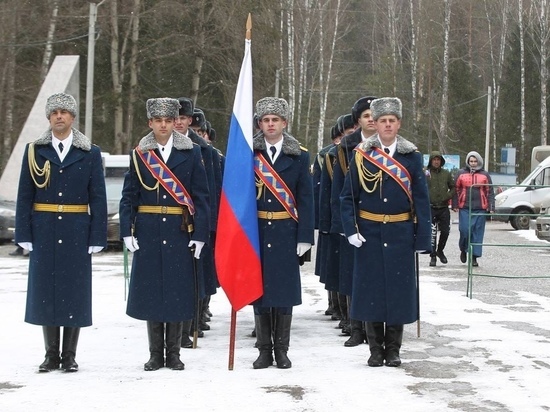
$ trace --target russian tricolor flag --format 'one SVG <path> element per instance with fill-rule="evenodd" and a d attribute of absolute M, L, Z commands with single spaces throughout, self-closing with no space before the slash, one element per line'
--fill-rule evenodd
<path fill-rule="evenodd" d="M 230 126 L 219 211 L 215 250 L 215 261 L 219 281 L 235 312 L 262 296 L 263 292 L 258 229 L 256 195 L 253 156 L 253 101 L 251 49 L 251 40 L 245 39 L 245 53 L 239 77 Z"/>

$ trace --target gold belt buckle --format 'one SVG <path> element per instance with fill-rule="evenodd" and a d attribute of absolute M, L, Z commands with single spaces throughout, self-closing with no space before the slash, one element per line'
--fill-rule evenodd
<path fill-rule="evenodd" d="M 383 217 L 383 223 L 387 223 L 391 221 L 391 219 L 390 215 L 385 214 Z"/>
<path fill-rule="evenodd" d="M 268 220 L 272 220 L 273 216 L 273 212 L 271 211 L 267 211 L 266 216 Z"/>
<path fill-rule="evenodd" d="M 62 212 L 64 211 L 63 208 L 64 210 L 64 205 L 60 204 L 57 206 L 57 210 L 58 212 Z"/>
<path fill-rule="evenodd" d="M 161 214 L 167 214 L 167 206 L 161 206 Z"/>

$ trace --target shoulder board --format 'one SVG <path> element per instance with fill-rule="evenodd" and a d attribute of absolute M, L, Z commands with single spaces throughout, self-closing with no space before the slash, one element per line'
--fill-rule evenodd
<path fill-rule="evenodd" d="M 305 147 L 300 145 L 300 149 L 303 151 L 308 152 L 308 149 Z"/>

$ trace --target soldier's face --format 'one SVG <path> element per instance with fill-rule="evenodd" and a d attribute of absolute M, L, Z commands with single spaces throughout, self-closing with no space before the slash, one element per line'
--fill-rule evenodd
<path fill-rule="evenodd" d="M 379 135 L 382 142 L 391 144 L 395 139 L 400 128 L 401 121 L 394 115 L 385 115 L 379 117 L 376 122 L 376 129 Z"/>
<path fill-rule="evenodd" d="M 62 135 L 67 134 L 74 122 L 74 117 L 71 113 L 66 110 L 56 110 L 51 112 L 49 119 L 51 128 L 55 135 Z"/>
<path fill-rule="evenodd" d="M 179 132 L 183 134 L 186 134 L 189 126 L 191 122 L 192 118 L 191 116 L 179 115 L 175 120 L 174 125 L 174 129 Z"/>
<path fill-rule="evenodd" d="M 156 117 L 149 120 L 149 126 L 152 130 L 156 139 L 163 141 L 167 141 L 172 133 L 174 128 L 174 123 L 175 119 L 168 117 Z"/>
<path fill-rule="evenodd" d="M 365 134 L 374 134 L 376 131 L 376 126 L 374 121 L 372 117 L 371 111 L 372 110 L 368 109 L 362 112 L 358 120 L 358 122 L 362 130 Z"/>
<path fill-rule="evenodd" d="M 260 127 L 263 133 L 265 138 L 269 141 L 270 140 L 278 141 L 282 134 L 284 129 L 287 125 L 287 121 L 276 115 L 264 115 L 260 120 Z"/>

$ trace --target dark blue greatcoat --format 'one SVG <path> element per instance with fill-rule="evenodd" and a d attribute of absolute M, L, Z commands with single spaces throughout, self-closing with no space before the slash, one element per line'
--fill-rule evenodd
<path fill-rule="evenodd" d="M 62 163 L 52 145 L 51 130 L 47 131 L 33 143 L 35 164 L 42 169 L 47 160 L 50 165 L 49 183 L 43 188 L 38 188 L 32 178 L 29 166 L 29 145 L 27 145 L 22 164 L 17 201 L 15 243 L 30 242 L 34 245 L 30 254 L 25 322 L 47 326 L 83 327 L 92 325 L 92 273 L 91 256 L 88 252 L 88 246 L 107 246 L 107 208 L 104 176 L 100 148 L 91 144 L 90 140 L 77 130 L 73 128 L 73 142 Z M 33 211 L 33 203 L 77 205 L 89 205 L 89 213 L 58 213 Z M 34 174 L 37 183 L 42 184 L 45 177 Z"/>
<path fill-rule="evenodd" d="M 206 295 L 211 295 L 215 294 L 219 285 L 215 269 L 213 249 L 214 241 L 214 234 L 217 225 L 218 209 L 218 187 L 217 189 L 218 170 L 217 159 L 217 151 L 200 136 L 189 127 L 188 135 L 192 142 L 198 145 L 200 148 L 206 173 L 206 177 L 209 193 L 210 217 L 210 238 L 203 248 L 199 264 L 203 275 L 204 283 L 204 287 Z"/>
<path fill-rule="evenodd" d="M 354 149 L 362 140 L 361 130 L 359 127 L 356 131 L 342 138 L 335 154 L 335 160 L 330 200 L 331 204 L 331 233 L 343 234 L 344 232 L 342 225 L 340 209 L 340 194 L 342 190 L 347 172 L 350 158 L 352 158 L 354 153 Z M 350 244 L 344 236 L 340 236 L 339 263 L 339 286 L 338 291 L 347 296 L 352 296 L 352 285 L 355 247 Z"/>
<path fill-rule="evenodd" d="M 431 221 L 427 183 L 422 168 L 422 156 L 413 144 L 397 135 L 397 148 L 393 158 L 406 168 L 411 176 L 412 195 L 414 206 L 410 202 L 408 196 L 395 180 L 384 172 L 375 189 L 372 182 L 365 182 L 368 189 L 373 191 L 369 193 L 363 189 L 359 180 L 356 159 L 371 173 L 377 173 L 380 169 L 369 162 L 357 153 L 351 162 L 341 195 L 341 207 L 342 221 L 346 237 L 356 233 L 355 222 L 366 241 L 355 252 L 351 313 L 351 318 L 371 322 L 385 322 L 390 325 L 413 323 L 418 317 L 415 266 L 415 251 L 431 251 L 430 239 Z M 412 211 L 413 206 L 417 222 L 410 220 L 402 222 L 384 223 L 359 218 L 354 211 L 364 210 L 372 213 L 393 215 Z M 368 150 L 373 146 L 380 147 L 377 133 L 361 144 L 362 148 Z"/>
<path fill-rule="evenodd" d="M 148 190 L 144 185 L 150 188 L 155 186 L 157 181 L 138 156 L 131 153 L 130 168 L 126 175 L 120 205 L 120 225 L 121 237 L 130 236 L 134 224 L 134 234 L 139 244 L 139 250 L 134 251 L 127 308 L 127 315 L 137 319 L 161 322 L 177 322 L 193 318 L 194 311 L 194 294 L 195 284 L 193 264 L 193 256 L 188 246 L 190 239 L 207 242 L 209 235 L 209 223 L 210 213 L 205 171 L 199 146 L 193 144 L 188 137 L 173 131 L 173 148 L 166 164 L 184 186 L 194 202 L 195 212 L 193 218 L 194 232 L 190 235 L 186 230 L 182 230 L 182 215 L 138 213 L 138 205 L 179 207 L 179 203 L 160 185 L 156 190 Z M 151 133 L 140 140 L 139 147 L 144 151 L 153 150 L 161 158 L 154 135 Z M 143 184 L 135 171 L 139 170 Z"/>
<path fill-rule="evenodd" d="M 319 197 L 320 183 L 322 162 L 324 162 L 324 158 L 319 151 L 315 158 L 312 167 L 312 182 L 313 186 L 314 206 L 314 228 L 317 229 L 319 228 Z M 320 249 L 322 241 L 322 237 L 319 231 L 316 245 L 317 251 L 316 256 L 315 267 L 314 271 L 315 275 L 320 276 L 321 262 L 321 256 Z"/>
<path fill-rule="evenodd" d="M 320 281 L 325 284 L 325 289 L 332 291 L 339 291 L 339 260 L 340 234 L 331 232 L 331 191 L 333 175 L 334 159 L 334 155 L 338 146 L 333 144 L 325 153 L 325 158 L 321 173 L 321 180 L 319 196 L 319 229 L 320 235 L 323 239 L 322 244 L 322 248 L 318 249 L 321 254 L 320 263 L 321 267 L 320 272 Z"/>
<path fill-rule="evenodd" d="M 263 296 L 253 304 L 264 307 L 289 307 L 301 304 L 301 287 L 297 243 L 314 243 L 314 218 L 312 181 L 309 169 L 309 155 L 305 149 L 301 149 L 298 141 L 287 133 L 283 133 L 283 142 L 282 151 L 272 166 L 293 194 L 298 212 L 298 222 L 291 218 L 279 220 L 258 219 L 259 226 L 260 246 L 263 280 Z M 265 186 L 261 186 L 257 203 L 257 211 L 271 211 L 276 212 L 285 211 L 284 207 Z M 255 152 L 261 152 L 268 162 L 271 159 L 267 153 L 263 132 L 254 137 L 253 144 Z"/>

